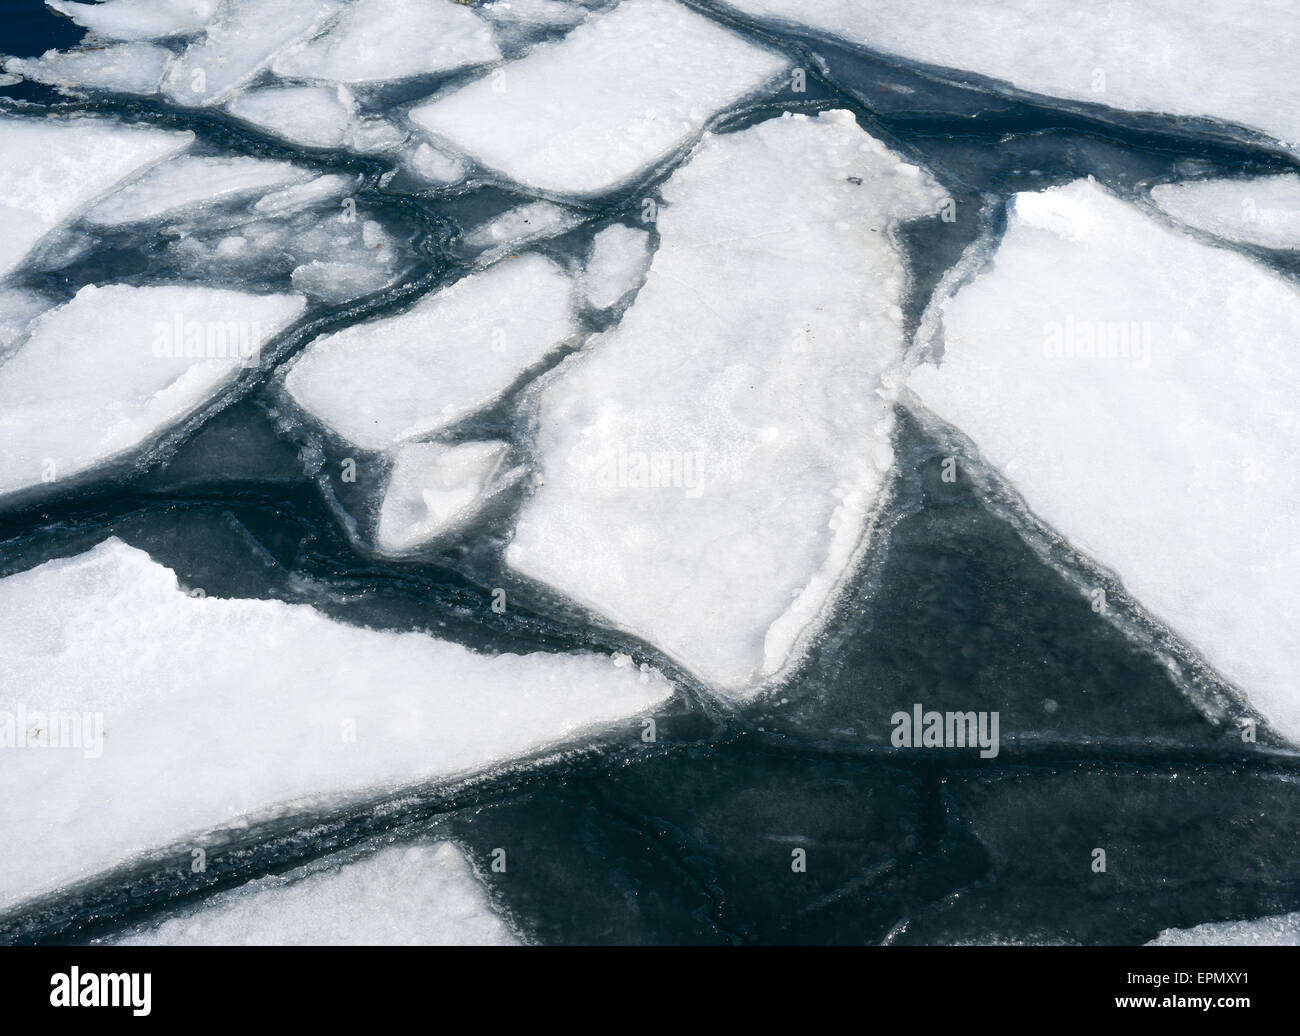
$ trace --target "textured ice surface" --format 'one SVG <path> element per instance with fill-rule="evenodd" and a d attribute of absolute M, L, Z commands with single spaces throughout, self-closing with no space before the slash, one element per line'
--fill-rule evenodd
<path fill-rule="evenodd" d="M 509 209 L 466 234 L 463 242 L 473 248 L 484 249 L 479 261 L 486 262 L 533 241 L 561 233 L 582 221 L 582 214 L 573 209 L 546 201 L 535 201 Z"/>
<path fill-rule="evenodd" d="M 283 77 L 357 83 L 391 80 L 450 71 L 471 65 L 497 61 L 501 56 L 485 23 L 468 7 L 446 0 L 355 0 L 324 35 L 289 48 L 273 60 L 272 71 Z"/>
<path fill-rule="evenodd" d="M 548 259 L 532 255 L 505 261 L 423 298 L 403 314 L 358 324 L 312 341 L 289 372 L 285 385 L 296 402 L 339 435 L 364 449 L 382 450 L 409 438 L 438 431 L 493 400 L 526 370 L 575 331 L 571 282 L 561 269 Z"/>
<path fill-rule="evenodd" d="M 84 554 L 47 563 L 0 581 L 0 669 L 6 673 L 0 706 L 30 741 L 55 712 L 91 713 L 90 736 L 79 749 L 46 730 L 55 745 L 0 752 L 6 794 L 0 801 L 0 826 L 26 835 L 8 841 L 0 870 L 0 903 L 50 888 L 268 809 L 316 807 L 365 794 L 387 792 L 415 781 L 476 770 L 654 707 L 672 692 L 661 676 L 593 654 L 480 655 L 422 634 L 372 631 L 331 620 L 310 606 L 273 601 L 191 596 L 179 588 L 174 574 L 140 551 L 112 538 Z M 95 713 L 102 714 L 102 742 L 93 737 Z M 191 849 L 185 844 L 177 857 L 188 865 Z"/>
<path fill-rule="evenodd" d="M 1161 210 L 1185 224 L 1234 242 L 1278 249 L 1300 250 L 1300 174 L 1288 173 L 1247 179 L 1218 179 L 1154 186 L 1151 192 L 1152 199 Z"/>
<path fill-rule="evenodd" d="M 172 65 L 164 81 L 163 91 L 172 102 L 185 106 L 206 106 L 225 101 L 231 93 L 247 83 L 262 70 L 281 49 L 317 30 L 340 8 L 336 0 L 224 0 L 202 37 L 191 43 Z"/>
<path fill-rule="evenodd" d="M 295 212 L 323 202 L 349 195 L 360 183 L 360 177 L 337 174 L 323 174 L 303 183 L 291 185 L 266 195 L 254 204 L 253 211 L 261 215 L 272 216 Z"/>
<path fill-rule="evenodd" d="M 1300 655 L 1300 552 L 1295 535 L 1300 489 L 1294 458 L 1300 443 L 1300 422 L 1293 402 L 1300 393 L 1300 357 L 1295 348 L 1295 328 L 1300 325 L 1300 294 L 1292 283 L 1233 250 L 1204 245 L 1086 180 L 1065 187 L 1015 197 L 1005 234 L 990 265 L 940 307 L 942 360 L 916 368 L 909 384 L 928 408 L 972 438 L 985 459 L 1010 479 L 1033 513 L 1088 555 L 1116 573 L 1139 603 L 1197 649 L 1288 737 L 1300 740 L 1296 660 Z"/>
<path fill-rule="evenodd" d="M 348 140 L 355 112 L 355 103 L 345 89 L 310 86 L 277 86 L 244 92 L 233 99 L 226 109 L 235 117 L 297 144 L 310 147 L 339 147 Z"/>
<path fill-rule="evenodd" d="M 641 291 L 619 326 L 558 367 L 541 396 L 538 448 L 544 465 L 539 488 L 522 515 L 506 560 L 516 569 L 555 587 L 660 647 L 721 691 L 747 695 L 787 664 L 805 629 L 818 617 L 861 541 L 891 461 L 891 409 L 878 393 L 882 376 L 901 361 L 903 265 L 887 234 L 892 225 L 937 211 L 944 194 L 927 175 L 860 130 L 847 111 L 774 119 L 733 135 L 707 136 L 685 166 L 665 184 L 659 223 L 661 242 Z"/>
<path fill-rule="evenodd" d="M 303 868 L 282 876 L 268 876 L 219 895 L 180 916 L 113 942 L 126 945 L 513 945 L 520 941 L 493 910 L 467 859 L 453 843 L 443 842 L 387 847 L 356 861 L 337 864 L 334 869 Z"/>
<path fill-rule="evenodd" d="M 85 215 L 85 221 L 95 225 L 114 225 L 152 220 L 176 214 L 196 206 L 235 199 L 259 192 L 264 192 L 305 180 L 309 175 L 308 171 L 290 163 L 242 156 L 198 156 L 184 155 L 157 166 L 96 204 Z"/>
<path fill-rule="evenodd" d="M 455 92 L 413 109 L 410 117 L 418 125 L 506 177 L 534 188 L 566 194 L 597 194 L 636 176 L 698 133 L 712 115 L 768 84 L 786 65 L 783 57 L 758 47 L 671 0 L 627 0 L 609 14 L 592 18 L 559 41 L 539 45 L 530 54 Z"/>
<path fill-rule="evenodd" d="M 1146 945 L 1161 946 L 1214 946 L 1237 945 L 1260 946 L 1300 946 L 1300 912 L 1249 920 L 1207 923 L 1188 929 L 1167 929 Z"/>
<path fill-rule="evenodd" d="M 77 474 L 137 447 L 200 406 L 233 380 L 242 366 L 258 362 L 255 350 L 300 313 L 305 301 L 297 296 L 261 295 L 186 285 L 139 287 L 90 285 L 80 290 L 72 300 L 36 319 L 25 342 L 0 368 L 0 440 L 6 444 L 0 471 L 0 494 Z"/>
<path fill-rule="evenodd" d="M 107 0 L 101 3 L 79 3 L 62 0 L 46 0 L 49 7 L 92 31 L 97 36 L 104 39 L 129 40 L 159 39 L 192 34 L 202 29 L 217 11 L 219 0 Z"/>
<path fill-rule="evenodd" d="M 495 24 L 503 26 L 536 26 L 565 27 L 575 25 L 587 16 L 587 11 L 573 0 L 490 0 L 480 8 L 483 15 Z"/>
<path fill-rule="evenodd" d="M 0 284 L 0 364 L 25 335 L 31 323 L 42 313 L 52 307 L 51 300 L 35 292 Z"/>
<path fill-rule="evenodd" d="M 172 52 L 165 48 L 145 43 L 124 44 L 63 52 L 49 51 L 39 58 L 10 58 L 3 63 L 7 72 L 19 74 L 27 79 L 56 86 L 62 90 L 93 89 L 132 94 L 149 95 L 156 93 Z"/>
<path fill-rule="evenodd" d="M 393 467 L 382 503 L 376 539 L 379 549 L 388 553 L 400 553 L 416 548 L 472 519 L 493 490 L 501 486 L 503 479 L 500 469 L 508 451 L 507 443 L 486 440 L 450 446 L 438 443 L 411 443 L 396 449 Z"/>
<path fill-rule="evenodd" d="M 194 139 L 189 132 L 171 132 L 124 125 L 105 119 L 25 119 L 0 116 L 0 278 L 14 269 L 35 244 L 51 230 L 69 219 L 98 195 L 142 167 L 180 151 Z"/>
<path fill-rule="evenodd" d="M 762 0 L 725 0 L 731 7 L 762 18 L 805 25 L 877 51 L 927 64 L 968 71 L 1003 81 L 1025 91 L 1120 109 L 1209 117 L 1249 127 L 1300 148 L 1300 104 L 1296 101 L 1294 40 L 1300 28 L 1300 9 L 1286 0 L 1241 0 L 1230 5 L 1207 4 L 1189 5 L 1179 0 L 1146 0 L 1124 3 L 1081 3 L 1075 0 Z"/>
<path fill-rule="evenodd" d="M 463 180 L 469 167 L 465 161 L 444 151 L 434 148 L 426 142 L 422 142 L 404 153 L 405 166 L 409 171 L 427 182 L 439 185 L 453 184 Z"/>
<path fill-rule="evenodd" d="M 650 236 L 646 231 L 620 224 L 612 224 L 595 235 L 583 274 L 583 290 L 588 305 L 595 309 L 605 309 L 613 306 L 640 284 L 650 261 Z"/>

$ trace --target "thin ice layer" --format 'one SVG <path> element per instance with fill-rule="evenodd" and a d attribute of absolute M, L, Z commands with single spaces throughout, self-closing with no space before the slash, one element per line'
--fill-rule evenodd
<path fill-rule="evenodd" d="M 497 61 L 501 56 L 486 25 L 471 8 L 448 0 L 356 0 L 323 35 L 290 48 L 272 61 L 273 72 L 283 77 L 353 83 L 377 82 L 452 71 L 467 66 Z"/>
<path fill-rule="evenodd" d="M 916 368 L 909 384 L 926 407 L 973 439 L 983 457 L 1008 478 L 1037 517 L 1119 577 L 1133 597 L 1239 687 L 1282 734 L 1300 740 L 1296 661 L 1300 654 L 1300 546 L 1295 535 L 1300 489 L 1294 458 L 1300 446 L 1300 358 L 1294 343 L 1300 320 L 1300 295 L 1293 283 L 1232 250 L 1204 245 L 1086 180 L 1041 193 L 1017 195 L 993 261 L 940 307 L 943 358 Z"/>
<path fill-rule="evenodd" d="M 183 150 L 194 139 L 190 132 L 167 132 L 94 118 L 50 119 L 28 119 L 0 116 L 0 278 L 12 271 L 37 242 L 51 230 L 70 219 L 90 201 L 142 167 Z"/>
<path fill-rule="evenodd" d="M 381 507 L 376 539 L 377 546 L 385 553 L 400 553 L 414 549 L 466 523 L 478 513 L 488 496 L 508 480 L 500 471 L 508 452 L 507 444 L 498 440 L 449 445 L 434 443 L 411 443 L 397 449 Z"/>
<path fill-rule="evenodd" d="M 695 136 L 711 116 L 765 86 L 786 66 L 784 58 L 751 43 L 671 0 L 626 0 L 610 13 L 590 20 L 559 41 L 539 45 L 526 56 L 453 93 L 413 109 L 410 117 L 420 127 L 512 180 L 534 188 L 568 194 L 598 194 L 632 178 Z"/>
<path fill-rule="evenodd" d="M 1296 101 L 1294 40 L 1300 29 L 1300 8 L 1286 0 L 1240 0 L 1232 4 L 1188 4 L 1180 0 L 1144 0 L 1099 4 L 1067 0 L 871 0 L 725 0 L 726 4 L 752 16 L 806 26 L 883 53 L 1005 81 L 1020 90 L 1118 109 L 1208 117 L 1252 128 L 1294 147 L 1300 147 L 1300 104 Z"/>
<path fill-rule="evenodd" d="M 135 41 L 188 35 L 200 31 L 216 13 L 220 0 L 109 0 L 93 3 L 79 3 L 62 0 L 45 0 L 51 9 L 70 18 L 102 39 Z"/>
<path fill-rule="evenodd" d="M 155 94 L 172 53 L 165 48 L 145 43 L 127 43 L 119 45 L 94 47 L 64 52 L 50 50 L 38 58 L 10 58 L 4 62 L 5 70 L 22 76 L 28 80 L 49 84 L 65 91 L 88 89 L 143 95 Z"/>
<path fill-rule="evenodd" d="M 529 255 L 504 261 L 426 297 L 402 314 L 355 325 L 312 341 L 286 377 L 286 388 L 296 403 L 348 441 L 366 449 L 382 450 L 410 438 L 438 431 L 495 399 L 526 370 L 575 332 L 571 281 L 557 265 L 541 256 Z"/>
<path fill-rule="evenodd" d="M 1288 173 L 1245 179 L 1215 179 L 1183 183 L 1156 185 L 1151 192 L 1152 199 L 1163 212 L 1187 225 L 1233 242 L 1278 249 L 1300 250 L 1300 174 Z"/>
<path fill-rule="evenodd" d="M 300 183 L 308 178 L 310 172 L 291 163 L 243 156 L 198 156 L 184 155 L 152 168 L 142 176 L 105 198 L 90 209 L 83 218 L 91 224 L 105 226 L 147 221 L 174 215 L 201 205 L 227 201 Z"/>
<path fill-rule="evenodd" d="M 79 557 L 56 560 L 0 581 L 0 668 L 7 676 L 0 694 L 0 736 L 24 737 L 29 746 L 0 752 L 0 770 L 8 793 L 0 800 L 0 826 L 23 836 L 8 840 L 0 869 L 0 904 L 84 878 L 145 852 L 174 847 L 178 866 L 189 867 L 192 847 L 208 844 L 202 833 L 271 811 L 320 809 L 426 780 L 476 770 L 653 708 L 670 694 L 670 686 L 656 673 L 593 654 L 481 655 L 419 633 L 380 632 L 336 622 L 306 604 L 193 596 L 178 588 L 175 575 L 136 549 L 112 538 Z"/>
<path fill-rule="evenodd" d="M 267 876 L 218 895 L 181 915 L 113 941 L 120 945 L 293 945 L 297 946 L 348 945 L 513 945 L 520 941 L 495 912 L 464 854 L 451 842 L 388 847 L 351 862 L 328 856 L 314 865 L 284 874 Z"/>
<path fill-rule="evenodd" d="M 0 368 L 0 440 L 6 444 L 0 471 L 0 494 L 67 478 L 135 449 L 198 408 L 234 380 L 241 368 L 258 363 L 260 347 L 301 313 L 305 301 L 299 296 L 261 295 L 185 285 L 140 287 L 87 285 L 69 302 L 37 318 L 20 348 Z"/>
<path fill-rule="evenodd" d="M 1300 912 L 1248 920 L 1207 923 L 1187 929 L 1166 929 L 1147 945 L 1164 946 L 1300 946 Z"/>
<path fill-rule="evenodd" d="M 659 222 L 661 241 L 641 291 L 618 327 L 563 363 L 541 393 L 537 450 L 543 464 L 538 488 L 522 515 L 506 559 L 515 569 L 556 588 L 655 644 L 723 692 L 747 696 L 788 664 L 860 545 L 891 462 L 891 407 L 878 393 L 882 377 L 901 361 L 904 267 L 887 234 L 892 225 L 935 212 L 945 196 L 929 177 L 860 130 L 847 111 L 775 119 L 733 135 L 707 136 L 685 166 L 665 184 Z"/>

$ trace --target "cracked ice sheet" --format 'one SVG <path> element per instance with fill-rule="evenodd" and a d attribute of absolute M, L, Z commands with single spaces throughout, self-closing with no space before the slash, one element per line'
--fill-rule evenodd
<path fill-rule="evenodd" d="M 424 297 L 403 314 L 354 325 L 312 341 L 292 366 L 284 385 L 297 404 L 343 438 L 365 449 L 384 450 L 406 439 L 439 431 L 494 400 L 524 372 L 576 331 L 572 281 L 556 264 L 535 254 L 505 261 Z"/>
<path fill-rule="evenodd" d="M 129 43 L 115 46 L 90 48 L 65 52 L 48 51 L 39 58 L 10 58 L 3 63 L 7 72 L 19 74 L 28 80 L 54 85 L 63 92 L 90 89 L 142 95 L 156 94 L 167 65 L 173 54 L 165 48 L 141 43 Z"/>
<path fill-rule="evenodd" d="M 1300 912 L 1248 920 L 1207 923 L 1187 929 L 1166 929 L 1146 945 L 1157 946 L 1216 946 L 1239 945 L 1266 946 L 1300 946 Z"/>
<path fill-rule="evenodd" d="M 110 0 L 100 3 L 81 3 L 47 0 L 47 5 L 53 10 L 70 18 L 78 24 L 89 29 L 99 38 L 130 41 L 167 38 L 195 33 L 204 27 L 217 11 L 219 0 Z"/>
<path fill-rule="evenodd" d="M 184 285 L 139 287 L 90 285 L 81 289 L 71 301 L 36 318 L 24 342 L 0 368 L 0 440 L 7 444 L 0 468 L 0 494 L 78 474 L 138 447 L 202 405 L 234 380 L 245 361 L 236 350 L 241 329 L 253 363 L 257 362 L 256 350 L 300 314 L 305 304 L 301 296 L 252 294 Z M 179 321 L 183 340 L 197 332 L 206 351 L 209 337 L 215 349 L 219 329 L 225 354 L 215 358 L 185 356 L 173 333 Z"/>
<path fill-rule="evenodd" d="M 1300 9 L 1290 0 L 1240 0 L 1231 4 L 1189 4 L 1181 0 L 1135 0 L 1100 4 L 1078 0 L 816 0 L 725 0 L 720 4 L 756 17 L 805 26 L 882 53 L 1002 80 L 1024 91 L 1120 109 L 1208 117 L 1249 127 L 1300 149 L 1300 95 L 1296 87 L 1294 42 L 1300 30 Z"/>
<path fill-rule="evenodd" d="M 711 117 L 770 83 L 787 66 L 784 57 L 759 47 L 670 0 L 626 0 L 610 14 L 594 17 L 557 42 L 540 44 L 526 56 L 461 89 L 412 109 L 411 120 L 429 133 L 517 183 L 560 194 L 595 195 L 630 180 L 694 137 Z"/>
<path fill-rule="evenodd" d="M 0 116 L 0 278 L 11 272 L 48 232 L 73 217 L 90 201 L 142 167 L 180 152 L 192 142 L 194 135 L 188 132 L 169 132 L 124 125 L 103 118 L 25 119 Z"/>
<path fill-rule="evenodd" d="M 1289 173 L 1246 179 L 1214 179 L 1194 182 L 1156 185 L 1151 192 L 1152 200 L 1166 214 L 1187 225 L 1233 242 L 1277 249 L 1300 250 L 1300 174 Z"/>
<path fill-rule="evenodd" d="M 1033 513 L 1071 543 L 1117 574 L 1133 597 L 1243 691 L 1282 734 L 1300 740 L 1300 696 L 1295 691 L 1300 642 L 1300 549 L 1295 536 L 1300 490 L 1293 457 L 1300 446 L 1300 357 L 1293 346 L 1300 323 L 1300 294 L 1292 283 L 1234 251 L 1202 244 L 1085 180 L 1064 187 L 1015 196 L 1006 231 L 989 265 L 937 308 L 943 358 L 915 368 L 909 386 L 929 410 L 970 437 L 986 460 L 1007 476 Z"/>
<path fill-rule="evenodd" d="M 325 857 L 315 865 L 251 881 L 157 925 L 145 927 L 111 942 L 122 945 L 512 945 L 520 941 L 496 913 L 464 854 L 451 842 L 389 847 L 356 860 L 339 863 L 337 857 Z"/>
<path fill-rule="evenodd" d="M 25 834 L 9 841 L 0 862 L 0 905 L 94 875 L 147 851 L 207 844 L 201 833 L 245 823 L 248 816 L 323 808 L 430 779 L 476 771 L 654 708 L 670 696 L 672 687 L 655 671 L 597 654 L 480 655 L 423 634 L 374 631 L 332 620 L 309 606 L 276 601 L 191 597 L 179 588 L 174 573 L 113 538 L 82 555 L 53 561 L 0 581 L 0 671 L 5 672 L 0 739 L 39 724 L 38 711 L 90 714 L 89 733 L 77 747 L 48 747 L 0 752 L 6 796 L 0 797 L 0 828 Z M 95 714 L 102 714 L 102 740 L 95 735 Z"/>
<path fill-rule="evenodd" d="M 281 77 L 351 83 L 379 82 L 452 71 L 471 65 L 494 62 L 502 57 L 487 26 L 471 8 L 446 0 L 356 0 L 323 35 L 287 49 L 272 61 L 272 70 Z"/>
<path fill-rule="evenodd" d="M 891 404 L 878 393 L 884 376 L 901 361 L 904 266 L 887 233 L 893 225 L 937 211 L 946 196 L 929 177 L 859 129 L 849 112 L 779 118 L 732 135 L 708 136 L 663 189 L 659 246 L 642 289 L 620 325 L 559 366 L 541 391 L 538 442 L 543 474 L 506 554 L 510 566 L 565 593 L 664 650 L 721 692 L 748 697 L 790 662 L 861 543 L 891 461 Z"/>

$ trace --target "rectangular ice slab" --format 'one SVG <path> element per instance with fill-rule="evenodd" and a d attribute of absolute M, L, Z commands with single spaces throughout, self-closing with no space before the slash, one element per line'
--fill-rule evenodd
<path fill-rule="evenodd" d="M 1282 734 L 1300 741 L 1300 621 L 1300 543 L 1296 536 L 1300 489 L 1295 459 L 1300 446 L 1300 351 L 1300 293 L 1291 282 L 1233 251 L 1203 244 L 1085 180 L 1041 193 L 1016 195 L 997 253 L 969 284 L 940 304 L 942 359 L 916 368 L 909 383 L 925 406 L 971 438 L 985 459 L 1007 477 L 1039 519 L 1118 576 L 1133 597 L 1241 689 Z"/>
<path fill-rule="evenodd" d="M 1300 250 L 1300 174 L 1288 173 L 1243 179 L 1214 179 L 1192 182 L 1155 185 L 1151 192 L 1152 200 L 1166 214 L 1190 226 L 1233 242 L 1277 249 Z"/>
<path fill-rule="evenodd" d="M 1068 0 L 725 0 L 725 4 L 756 17 L 803 25 L 879 52 L 1002 80 L 1024 91 L 1122 109 L 1214 118 L 1252 128 L 1296 148 L 1300 146 L 1300 94 L 1297 90 L 1295 42 L 1300 31 L 1300 7 L 1286 0 L 1238 0 L 1230 4 L 1190 4 L 1180 0 L 1136 0 L 1102 3 Z"/>
<path fill-rule="evenodd" d="M 74 475 L 138 447 L 203 404 L 234 379 L 242 367 L 258 363 L 258 350 L 276 333 L 299 315 L 305 304 L 301 296 L 259 295 L 184 285 L 140 287 L 88 285 L 69 302 L 37 318 L 20 348 L 0 368 L 0 440 L 5 446 L 0 465 L 0 494 Z"/>
<path fill-rule="evenodd" d="M 9 273 L 45 234 L 74 215 L 90 201 L 138 169 L 182 150 L 194 139 L 190 132 L 167 132 L 92 118 L 54 119 L 28 119 L 0 116 L 0 278 Z"/>
<path fill-rule="evenodd" d="M 693 138 L 711 117 L 767 84 L 785 68 L 785 58 L 755 45 L 671 0 L 626 0 L 612 12 L 577 27 L 565 39 L 540 45 L 525 57 L 459 90 L 411 110 L 411 118 L 420 127 L 512 180 L 537 189 L 573 195 L 598 194 L 632 178 Z"/>
<path fill-rule="evenodd" d="M 285 378 L 288 391 L 298 404 L 345 439 L 365 449 L 382 450 L 410 438 L 442 429 L 498 397 L 520 374 L 575 332 L 571 281 L 556 264 L 540 256 L 530 255 L 508 260 L 425 297 L 404 313 L 352 326 L 312 341 Z"/>
<path fill-rule="evenodd" d="M 892 226 L 937 211 L 945 195 L 926 174 L 859 129 L 850 112 L 774 119 L 733 135 L 707 135 L 689 160 L 663 187 L 659 246 L 642 289 L 618 327 L 560 365 L 541 393 L 537 449 L 543 463 L 538 489 L 522 515 L 506 559 L 515 569 L 558 589 L 653 643 L 723 692 L 748 696 L 784 667 L 827 603 L 860 544 L 891 461 L 891 407 L 878 393 L 884 375 L 901 362 L 904 265 L 888 234 Z"/>
<path fill-rule="evenodd" d="M 27 747 L 0 750 L 5 797 L 0 798 L 0 827 L 11 833 L 0 861 L 0 905 L 83 878 L 144 852 L 176 845 L 185 866 L 204 832 L 271 811 L 309 809 L 393 790 L 421 780 L 468 772 L 564 740 L 585 729 L 651 710 L 672 692 L 660 675 L 596 654 L 481 655 L 422 634 L 373 631 L 332 620 L 307 604 L 191 596 L 178 587 L 176 576 L 140 551 L 112 538 L 81 556 L 57 560 L 0 581 L 0 672 L 0 739 L 22 737 Z M 56 723 L 53 714 L 75 714 L 76 722 Z"/>
<path fill-rule="evenodd" d="M 493 909 L 464 854 L 451 842 L 387 847 L 351 862 L 329 857 L 281 876 L 271 875 L 220 894 L 179 916 L 112 941 L 121 945 L 185 946 L 190 945 L 514 945 L 519 941 Z"/>

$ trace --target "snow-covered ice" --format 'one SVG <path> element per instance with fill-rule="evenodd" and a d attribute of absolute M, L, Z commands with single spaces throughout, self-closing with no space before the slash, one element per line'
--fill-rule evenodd
<path fill-rule="evenodd" d="M 1190 4 L 1174 0 L 1082 4 L 1079 0 L 753 0 L 725 0 L 723 4 L 762 19 L 802 25 L 885 54 L 1001 80 L 1023 91 L 1126 110 L 1208 117 L 1248 127 L 1300 149 L 1300 110 L 1295 85 L 1295 38 L 1300 29 L 1300 9 L 1285 0 L 1239 0 L 1231 4 Z"/>
<path fill-rule="evenodd" d="M 1300 912 L 1254 919 L 1201 924 L 1189 929 L 1166 929 L 1146 945 L 1159 946 L 1300 946 Z"/>
<path fill-rule="evenodd" d="M 111 941 L 120 945 L 514 945 L 520 940 L 494 911 L 464 854 L 451 842 L 422 843 L 386 847 L 352 862 L 326 857 L 322 863 L 285 874 L 265 877 L 218 895 L 183 914 Z"/>
<path fill-rule="evenodd" d="M 500 470 L 508 452 L 508 445 L 498 440 L 449 445 L 437 443 L 410 443 L 396 449 L 392 469 L 383 497 L 375 542 L 384 553 L 402 553 L 417 548 L 471 520 L 492 493 L 518 478 L 521 469 Z"/>
<path fill-rule="evenodd" d="M 242 367 L 258 363 L 258 350 L 301 312 L 305 300 L 296 296 L 255 294 L 187 285 L 135 287 L 124 285 L 83 287 L 71 301 L 38 317 L 24 342 L 0 368 L 0 439 L 6 446 L 0 473 L 0 494 L 69 477 L 137 448 L 202 405 L 232 381 Z"/>
<path fill-rule="evenodd" d="M 609 14 L 595 16 L 559 41 L 540 44 L 525 56 L 450 94 L 440 96 L 411 110 L 411 120 L 434 136 L 508 178 L 531 188 L 563 194 L 599 194 L 639 175 L 669 153 L 689 142 L 713 115 L 771 83 L 787 65 L 783 56 L 751 43 L 671 0 L 626 0 Z"/>
<path fill-rule="evenodd" d="M 355 116 L 355 101 L 345 88 L 312 86 L 273 86 L 240 93 L 226 106 L 231 115 L 272 134 L 306 147 L 339 147 L 347 143 Z"/>
<path fill-rule="evenodd" d="M 184 149 L 193 141 L 192 133 L 163 131 L 96 118 L 32 119 L 0 116 L 0 278 L 11 272 L 47 233 L 76 215 L 87 203 L 136 171 Z"/>
<path fill-rule="evenodd" d="M 1187 225 L 1233 242 L 1276 249 L 1300 250 L 1300 174 L 1288 173 L 1245 179 L 1214 179 L 1191 182 L 1155 185 L 1151 192 L 1152 199 L 1163 212 Z"/>
<path fill-rule="evenodd" d="M 1034 515 L 1121 579 L 1130 595 L 1240 688 L 1282 734 L 1300 741 L 1300 695 L 1295 691 L 1300 640 L 1300 549 L 1295 534 L 1300 488 L 1294 457 L 1300 446 L 1300 357 L 1295 348 L 1295 328 L 1300 325 L 1300 293 L 1294 283 L 1235 251 L 1203 243 L 1085 180 L 1068 186 L 1016 196 L 995 255 L 968 285 L 937 305 L 943 358 L 913 371 L 909 385 L 927 408 L 971 438 L 986 461 L 1008 478 Z"/>
<path fill-rule="evenodd" d="M 410 438 L 439 431 L 496 398 L 521 374 L 575 332 L 572 281 L 555 263 L 534 254 L 504 261 L 422 298 L 405 313 L 357 324 L 312 341 L 285 378 L 287 390 L 299 405 L 346 440 L 366 449 L 382 450 Z"/>
<path fill-rule="evenodd" d="M 198 206 L 237 199 L 303 182 L 310 176 L 309 171 L 291 163 L 243 156 L 207 156 L 183 155 L 155 167 L 94 205 L 83 217 L 89 224 L 104 226 L 149 221 L 172 216 Z"/>
<path fill-rule="evenodd" d="M 360 177 L 337 174 L 323 174 L 303 183 L 293 184 L 265 195 L 254 204 L 253 212 L 265 216 L 279 216 L 350 195 L 360 184 Z"/>
<path fill-rule="evenodd" d="M 649 265 L 651 256 L 651 244 L 649 232 L 617 223 L 603 229 L 595 235 L 583 272 L 583 291 L 588 305 L 595 309 L 606 309 L 615 305 L 640 284 Z"/>
<path fill-rule="evenodd" d="M 220 0 L 107 0 L 103 2 L 81 3 L 64 0 L 45 0 L 51 9 L 68 17 L 78 24 L 89 29 L 100 39 L 135 41 L 191 35 L 203 29 L 217 12 Z"/>
<path fill-rule="evenodd" d="M 463 240 L 466 245 L 483 251 L 479 261 L 485 263 L 534 241 L 557 235 L 579 224 L 584 217 L 580 211 L 546 201 L 534 201 L 509 209 L 467 233 Z"/>
<path fill-rule="evenodd" d="M 38 58 L 9 58 L 4 63 L 5 70 L 31 80 L 55 86 L 66 92 L 87 89 L 142 95 L 156 94 L 172 53 L 165 48 L 145 43 L 125 43 L 118 45 L 88 48 L 64 52 L 50 50 Z"/>
<path fill-rule="evenodd" d="M 6 675 L 0 700 L 0 737 L 25 738 L 28 748 L 0 752 L 6 795 L 0 798 L 0 827 L 24 834 L 8 840 L 0 869 L 0 903 L 8 903 L 95 874 L 145 852 L 175 847 L 179 864 L 188 866 L 192 847 L 207 844 L 202 834 L 271 811 L 320 808 L 436 778 L 469 772 L 569 739 L 580 732 L 651 711 L 672 693 L 662 676 L 595 654 L 482 655 L 423 634 L 369 630 L 333 620 L 306 604 L 194 596 L 179 588 L 175 574 L 140 551 L 112 538 L 80 556 L 52 561 L 0 581 L 0 668 Z M 77 715 L 64 731 L 54 713 Z"/>
<path fill-rule="evenodd" d="M 542 391 L 537 445 L 543 468 L 538 489 L 523 512 L 506 561 L 655 644 L 722 692 L 749 696 L 790 663 L 861 544 L 892 461 L 890 404 L 878 393 L 884 376 L 902 360 L 904 267 L 888 231 L 902 221 L 936 213 L 946 196 L 926 174 L 862 131 L 848 112 L 774 119 L 732 135 L 707 135 L 687 163 L 663 186 L 659 245 L 643 287 L 619 326 L 559 366 Z"/>
<path fill-rule="evenodd" d="M 323 35 L 288 48 L 272 61 L 272 70 L 282 77 L 352 83 L 385 81 L 453 71 L 463 67 L 497 61 L 501 56 L 489 29 L 472 8 L 447 0 L 355 0 Z"/>

